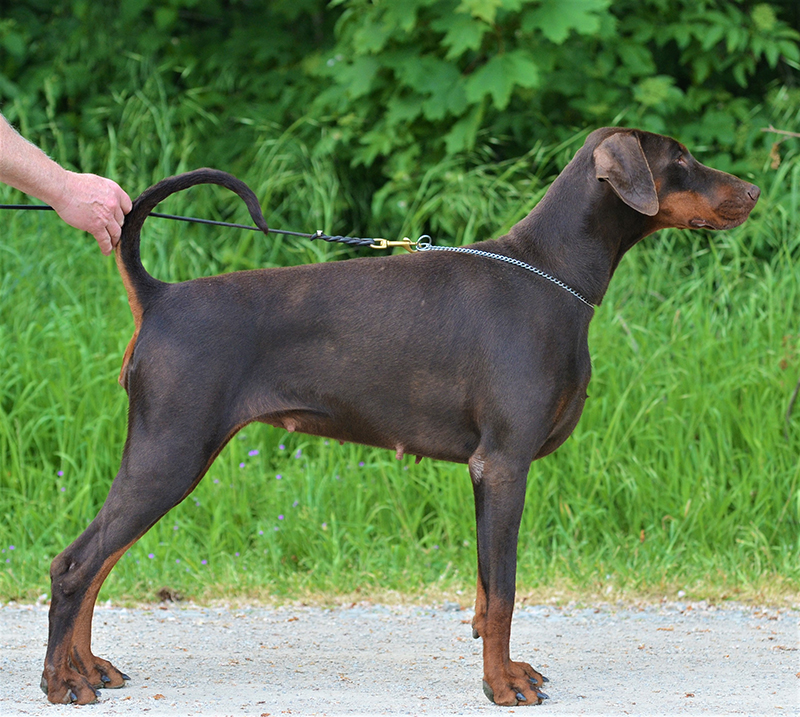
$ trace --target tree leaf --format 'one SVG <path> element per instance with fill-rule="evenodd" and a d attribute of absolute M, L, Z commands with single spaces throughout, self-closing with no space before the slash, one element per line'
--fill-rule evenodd
<path fill-rule="evenodd" d="M 539 67 L 527 53 L 521 50 L 494 56 L 487 63 L 468 78 L 466 84 L 466 98 L 473 103 L 481 100 L 488 94 L 492 95 L 493 105 L 501 111 L 507 107 L 515 85 L 528 88 L 535 87 L 539 85 Z"/>
<path fill-rule="evenodd" d="M 372 82 L 379 68 L 378 60 L 370 56 L 355 57 L 353 63 L 337 65 L 335 75 L 337 82 L 344 85 L 350 98 L 355 99 L 368 94 L 372 87 Z"/>
<path fill-rule="evenodd" d="M 468 104 L 464 87 L 464 81 L 455 65 L 431 55 L 416 59 L 411 58 L 401 63 L 393 63 L 393 69 L 404 85 L 425 96 L 422 106 L 426 118 L 432 120 L 441 120 L 448 114 L 459 116 L 463 113 Z"/>
<path fill-rule="evenodd" d="M 503 0 L 463 0 L 455 12 L 461 13 L 465 12 L 490 24 L 494 24 L 497 11 L 503 4 Z"/>
<path fill-rule="evenodd" d="M 385 15 L 385 20 L 388 25 L 398 28 L 409 34 L 414 29 L 417 19 L 417 11 L 420 5 L 419 0 L 392 0 L 392 2 L 387 4 Z"/>
<path fill-rule="evenodd" d="M 555 44 L 562 44 L 573 30 L 581 34 L 595 34 L 600 28 L 600 17 L 598 13 L 607 10 L 611 0 L 545 0 L 539 7 L 527 13 L 523 20 L 522 27 L 523 31 L 529 33 L 536 29 L 541 30 L 545 37 Z"/>
<path fill-rule="evenodd" d="M 485 22 L 475 19 L 469 15 L 462 13 L 453 13 L 445 15 L 431 23 L 431 27 L 437 31 L 445 33 L 442 44 L 449 48 L 445 58 L 449 60 L 457 59 L 468 50 L 478 50 L 481 46 L 485 34 L 492 28 Z"/>
<path fill-rule="evenodd" d="M 444 137 L 447 154 L 453 154 L 465 150 L 469 150 L 473 149 L 480 125 L 483 118 L 483 102 L 474 106 L 465 117 L 458 121 Z"/>

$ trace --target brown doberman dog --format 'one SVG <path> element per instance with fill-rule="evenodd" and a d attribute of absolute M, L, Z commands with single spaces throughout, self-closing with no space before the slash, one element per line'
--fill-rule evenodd
<path fill-rule="evenodd" d="M 93 703 L 101 687 L 119 688 L 130 678 L 91 651 L 91 625 L 95 601 L 103 581 L 126 550 L 196 486 L 222 448 L 238 430 L 254 420 L 296 431 L 469 465 L 476 507 L 478 575 L 473 635 L 483 638 L 484 691 L 498 705 L 539 704 L 544 677 L 527 663 L 510 660 L 509 641 L 514 601 L 518 533 L 531 462 L 554 451 L 573 432 L 583 409 L 591 368 L 587 340 L 588 326 L 623 254 L 645 236 L 665 227 L 728 229 L 744 222 L 759 197 L 758 187 L 698 163 L 682 144 L 667 137 L 632 129 L 606 128 L 593 132 L 532 212 L 500 239 L 470 245 L 469 252 L 433 251 L 294 267 L 238 272 L 174 284 L 161 283 L 144 271 L 139 254 L 139 234 L 145 218 L 167 195 L 200 183 L 219 183 L 241 196 L 258 228 L 268 231 L 256 197 L 243 183 L 225 173 L 204 169 L 164 180 L 139 196 L 126 220 L 116 257 L 135 320 L 134 336 L 125 353 L 120 381 L 129 393 L 129 426 L 120 468 L 103 507 L 80 537 L 53 560 L 49 636 L 42 685 L 51 703 Z"/>

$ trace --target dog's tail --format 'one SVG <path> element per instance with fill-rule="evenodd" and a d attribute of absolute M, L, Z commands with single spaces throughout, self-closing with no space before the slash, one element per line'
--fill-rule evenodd
<path fill-rule="evenodd" d="M 127 366 L 132 355 L 144 312 L 152 301 L 167 285 L 151 276 L 143 266 L 140 253 L 140 234 L 144 221 L 157 204 L 172 194 L 199 184 L 217 184 L 235 192 L 245 203 L 256 226 L 266 234 L 269 230 L 261 210 L 257 197 L 246 184 L 228 173 L 208 168 L 203 168 L 165 179 L 144 191 L 134 202 L 131 211 L 126 215 L 119 244 L 116 251 L 116 261 L 127 292 L 129 304 L 134 318 L 135 330 L 124 356 L 120 382 L 127 389 Z"/>
<path fill-rule="evenodd" d="M 144 310 L 150 296 L 165 285 L 148 274 L 142 264 L 140 252 L 140 233 L 145 219 L 158 204 L 170 195 L 199 184 L 216 184 L 227 188 L 239 195 L 245 203 L 256 226 L 265 233 L 269 231 L 256 196 L 244 182 L 225 172 L 207 168 L 202 168 L 165 179 L 144 191 L 134 202 L 131 210 L 125 218 L 120 241 L 116 254 L 116 261 L 126 287 L 131 308 L 137 306 Z"/>

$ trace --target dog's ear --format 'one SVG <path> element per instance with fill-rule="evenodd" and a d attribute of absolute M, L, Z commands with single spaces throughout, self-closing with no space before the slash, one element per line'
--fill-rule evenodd
<path fill-rule="evenodd" d="M 654 216 L 659 211 L 659 204 L 653 177 L 637 134 L 632 132 L 618 132 L 606 138 L 595 149 L 593 153 L 597 180 L 606 180 L 622 201 L 637 211 L 648 216 Z"/>

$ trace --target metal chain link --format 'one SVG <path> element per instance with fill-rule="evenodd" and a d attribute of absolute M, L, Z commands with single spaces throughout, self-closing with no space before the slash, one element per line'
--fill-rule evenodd
<path fill-rule="evenodd" d="M 533 266 L 513 258 L 501 255 L 468 248 L 469 247 L 457 247 L 437 246 L 432 244 L 428 235 L 422 235 L 416 243 L 415 248 L 419 251 L 449 251 L 485 257 L 502 261 L 527 270 L 555 284 L 561 288 L 567 291 L 588 306 L 595 308 L 595 305 L 589 301 L 578 292 L 562 281 L 543 271 Z"/>

